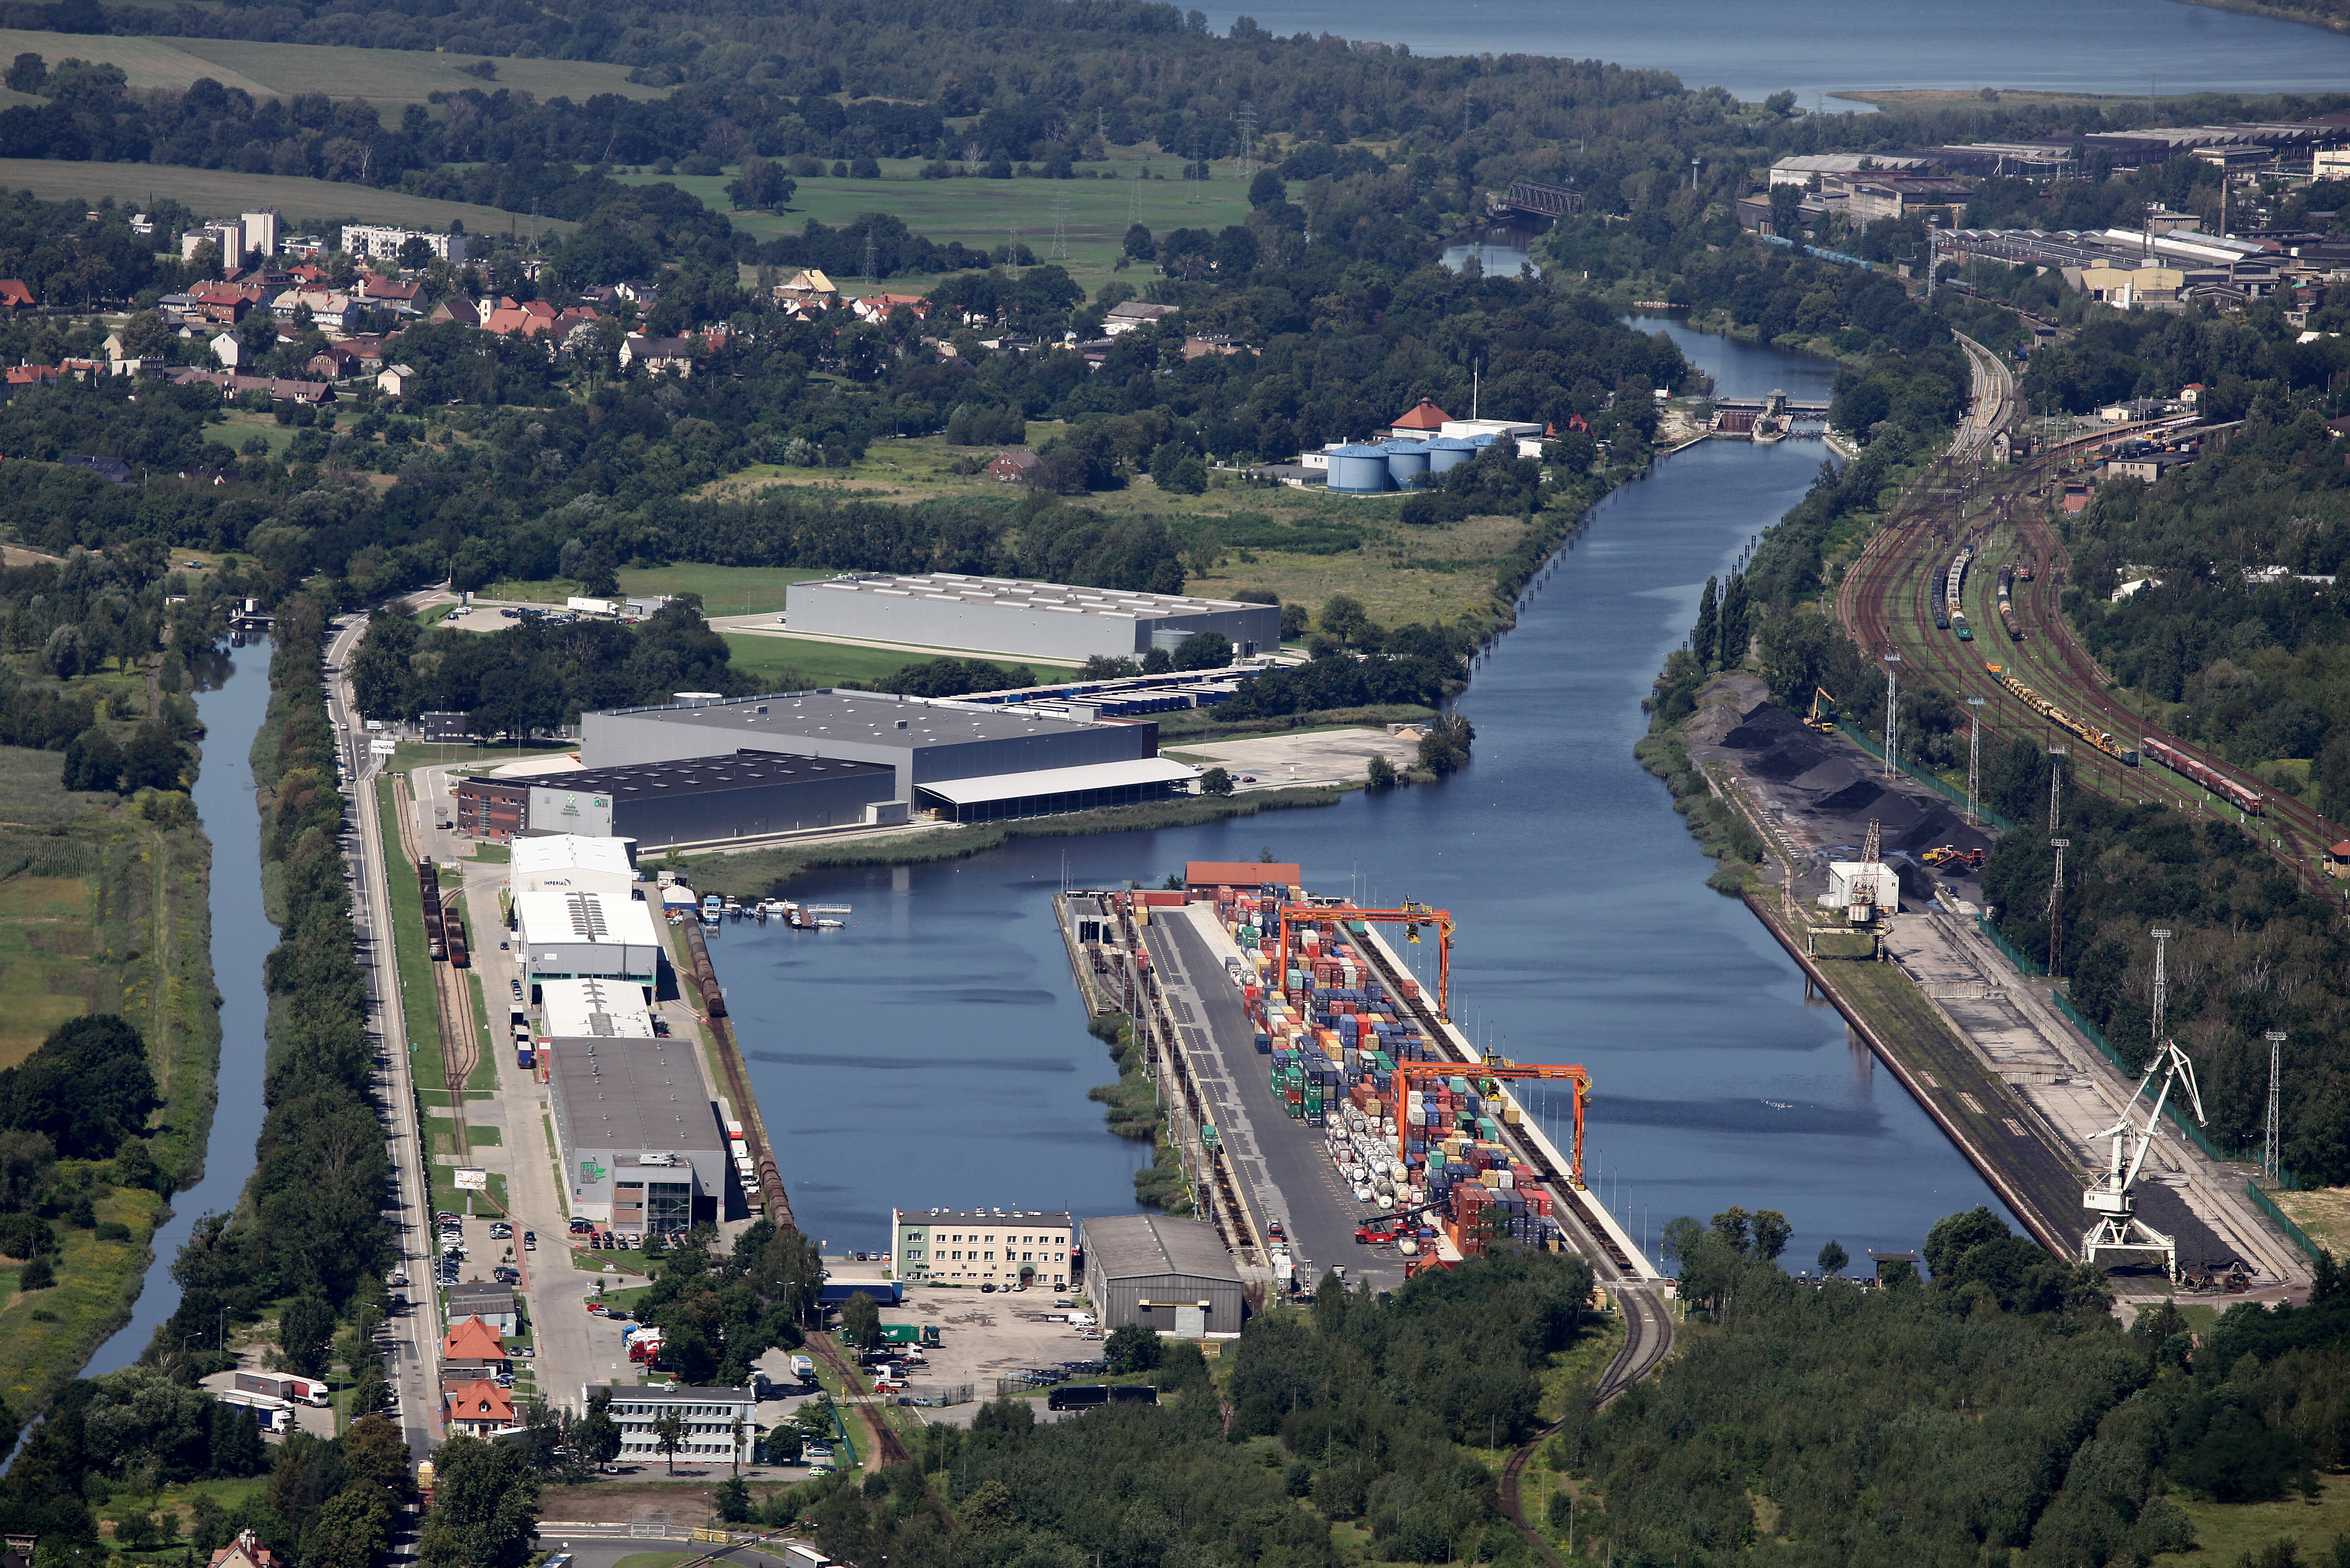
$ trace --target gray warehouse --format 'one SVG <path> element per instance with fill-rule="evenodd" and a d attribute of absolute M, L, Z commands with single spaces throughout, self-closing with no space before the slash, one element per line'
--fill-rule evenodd
<path fill-rule="evenodd" d="M 975 821 L 1159 798 L 1197 775 L 1194 769 L 1158 757 L 1158 728 L 1152 722 L 1070 720 L 979 704 L 862 692 L 819 691 L 736 699 L 691 699 L 665 706 L 588 712 L 582 717 L 582 761 L 597 772 L 750 752 L 868 763 L 895 771 L 888 793 L 865 798 L 906 802 L 913 811 L 939 810 L 958 821 Z M 659 842 L 639 826 L 620 827 L 643 841 Z"/>
<path fill-rule="evenodd" d="M 1145 1213 L 1083 1220 L 1080 1226 L 1086 1289 L 1106 1330 L 1139 1323 L 1176 1337 L 1197 1338 L 1207 1333 L 1238 1334 L 1243 1319 L 1243 1293 L 1237 1269 L 1211 1225 Z"/>
<path fill-rule="evenodd" d="M 529 822 L 586 836 L 630 837 L 650 848 L 864 822 L 898 795 L 896 770 L 886 763 L 789 755 L 764 750 L 739 750 L 732 753 L 587 770 L 556 775 L 529 787 Z"/>
<path fill-rule="evenodd" d="M 1280 607 L 941 573 L 919 576 L 853 575 L 793 584 L 786 590 L 787 623 L 791 632 L 967 649 L 1001 655 L 1078 661 L 1096 656 L 1135 658 L 1157 647 L 1170 649 L 1199 631 L 1216 631 L 1235 644 L 1241 658 L 1274 650 L 1280 642 Z"/>
<path fill-rule="evenodd" d="M 570 1211 L 628 1235 L 681 1233 L 698 1220 L 721 1219 L 730 1167 L 714 1106 L 705 1096 L 690 1040 L 558 1037 L 548 1043 L 550 1101 L 561 1168 L 570 1190 Z"/>

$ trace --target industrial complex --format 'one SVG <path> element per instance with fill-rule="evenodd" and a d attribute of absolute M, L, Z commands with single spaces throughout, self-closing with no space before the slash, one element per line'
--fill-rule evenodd
<path fill-rule="evenodd" d="M 1274 649 L 1280 644 L 1280 607 L 939 573 L 918 576 L 851 575 L 794 584 L 786 590 L 787 623 L 793 633 L 953 648 L 1017 657 L 1080 661 L 1092 657 L 1133 658 L 1155 649 L 1170 649 L 1203 630 L 1227 637 L 1242 658 Z"/>
<path fill-rule="evenodd" d="M 718 1220 L 731 1174 L 725 1137 L 691 1043 L 653 1037 L 620 1038 L 588 1034 L 547 1039 L 549 1100 L 560 1163 L 574 1212 L 625 1236 L 681 1233 L 698 1220 Z"/>

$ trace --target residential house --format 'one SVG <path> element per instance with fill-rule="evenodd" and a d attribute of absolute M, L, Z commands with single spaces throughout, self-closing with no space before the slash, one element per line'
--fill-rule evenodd
<path fill-rule="evenodd" d="M 28 286 L 21 278 L 0 279 L 0 305 L 11 312 L 36 307 L 38 302 Z"/>
<path fill-rule="evenodd" d="M 464 234 L 448 234 L 386 225 L 348 224 L 341 230 L 341 249 L 353 256 L 397 262 L 401 248 L 410 240 L 421 240 L 435 258 L 460 266 L 468 259 L 468 239 Z"/>
<path fill-rule="evenodd" d="M 234 333 L 224 332 L 210 339 L 209 349 L 213 356 L 226 370 L 234 371 L 242 365 L 246 352 L 244 345 Z"/>
<path fill-rule="evenodd" d="M 1229 335 L 1210 334 L 1186 337 L 1182 350 L 1182 358 L 1187 361 L 1209 355 L 1230 355 L 1247 351 L 1247 344 Z"/>
<path fill-rule="evenodd" d="M 813 305 L 821 309 L 837 305 L 840 298 L 839 290 L 823 271 L 816 269 L 803 269 L 789 279 L 775 287 L 772 294 L 780 304 Z"/>
<path fill-rule="evenodd" d="M 422 286 L 419 283 L 394 278 L 385 278 L 373 274 L 362 274 L 359 279 L 358 291 L 360 297 L 372 303 L 413 306 L 416 303 Z"/>
<path fill-rule="evenodd" d="M 502 298 L 481 322 L 482 329 L 496 335 L 530 337 L 556 330 L 558 310 L 546 300 L 516 301 L 511 298 Z"/>
<path fill-rule="evenodd" d="M 925 296 L 885 293 L 855 300 L 851 305 L 852 311 L 859 320 L 877 322 L 886 321 L 894 311 L 901 306 L 913 311 L 917 318 L 926 317 L 929 312 L 929 302 Z"/>
<path fill-rule="evenodd" d="M 692 374 L 695 344 L 692 339 L 679 337 L 652 337 L 640 335 L 630 335 L 623 338 L 619 356 L 622 369 L 641 363 L 651 373 L 671 372 L 682 378 Z"/>
<path fill-rule="evenodd" d="M 509 1370 L 509 1355 L 500 1334 L 478 1316 L 470 1316 L 453 1325 L 444 1336 L 441 1355 L 445 1366 L 452 1370 L 469 1369 L 479 1375 L 487 1376 Z"/>
<path fill-rule="evenodd" d="M 197 313 L 207 322 L 232 325 L 240 322 L 265 296 L 263 289 L 257 286 L 215 282 L 203 285 L 193 290 L 191 296 Z"/>
<path fill-rule="evenodd" d="M 421 386 L 421 379 L 416 369 L 404 363 L 389 366 L 378 375 L 377 383 L 380 390 L 393 399 L 406 398 Z"/>
<path fill-rule="evenodd" d="M 660 302 L 660 291 L 658 286 L 640 279 L 625 279 L 613 286 L 614 293 L 619 297 L 635 301 L 643 311 L 649 311 Z"/>
<path fill-rule="evenodd" d="M 279 1560 L 274 1552 L 259 1544 L 254 1530 L 247 1528 L 239 1532 L 228 1546 L 213 1550 L 210 1556 L 210 1568 L 277 1568 Z"/>
<path fill-rule="evenodd" d="M 1112 307 L 1106 315 L 1101 330 L 1105 336 L 1115 337 L 1139 327 L 1155 324 L 1166 317 L 1176 314 L 1178 307 L 1128 300 Z"/>
<path fill-rule="evenodd" d="M 991 478 L 1000 483 L 1034 483 L 1043 476 L 1041 462 L 1033 451 L 1026 449 L 1014 449 L 1002 453 L 988 465 L 987 472 Z"/>
<path fill-rule="evenodd" d="M 447 1394 L 446 1422 L 448 1432 L 486 1438 L 519 1426 L 511 1396 L 485 1377 L 465 1385 Z"/>
<path fill-rule="evenodd" d="M 331 327 L 339 329 L 347 327 L 356 307 L 350 296 L 338 291 L 325 291 L 306 287 L 296 287 L 279 294 L 269 303 L 272 313 L 279 321 L 291 322 L 296 319 L 298 311 L 307 306 L 313 323 L 322 327 Z"/>
<path fill-rule="evenodd" d="M 133 476 L 130 465 L 120 458 L 89 455 L 68 455 L 61 460 L 65 465 L 86 469 L 116 484 L 132 483 Z"/>
<path fill-rule="evenodd" d="M 438 303 L 426 318 L 426 325 L 440 325 L 452 323 L 469 327 L 479 327 L 482 324 L 482 314 L 478 303 L 464 296 L 452 296 Z"/>
<path fill-rule="evenodd" d="M 503 1334 L 518 1333 L 521 1318 L 519 1301 L 511 1287 L 475 1280 L 450 1287 L 447 1298 L 448 1315 L 452 1322 L 476 1316 Z"/>

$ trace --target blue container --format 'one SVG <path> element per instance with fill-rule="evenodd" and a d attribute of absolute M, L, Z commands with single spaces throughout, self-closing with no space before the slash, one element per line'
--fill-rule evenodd
<path fill-rule="evenodd" d="M 1479 450 L 1478 443 L 1469 439 L 1454 437 L 1438 437 L 1422 443 L 1427 451 L 1429 472 L 1440 474 L 1460 464 L 1472 460 Z"/>
<path fill-rule="evenodd" d="M 1336 493 L 1368 494 L 1395 489 L 1387 451 L 1377 445 L 1354 445 L 1338 447 L 1330 452 L 1326 489 Z"/>

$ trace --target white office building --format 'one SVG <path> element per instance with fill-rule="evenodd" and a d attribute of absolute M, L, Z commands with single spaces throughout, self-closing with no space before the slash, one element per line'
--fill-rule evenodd
<path fill-rule="evenodd" d="M 690 1462 L 737 1465 L 754 1462 L 758 1432 L 756 1395 L 753 1389 L 658 1386 L 583 1385 L 582 1409 L 598 1395 L 611 1397 L 609 1413 L 622 1435 L 622 1457 L 642 1463 L 664 1458 L 652 1428 L 666 1414 L 674 1410 L 685 1419 L 685 1432 L 673 1458 Z"/>
<path fill-rule="evenodd" d="M 528 982 L 586 978 L 627 981 L 649 988 L 657 982 L 662 943 L 652 906 L 631 898 L 574 890 L 516 893 L 512 898 L 519 959 Z"/>
<path fill-rule="evenodd" d="M 468 260 L 467 236 L 383 225 L 350 224 L 342 228 L 341 249 L 357 258 L 397 262 L 400 249 L 411 238 L 424 241 L 435 258 L 457 265 Z"/>
<path fill-rule="evenodd" d="M 1003 1286 L 1031 1284 L 1066 1290 L 1072 1276 L 1069 1264 L 1075 1231 L 1068 1212 L 929 1210 L 910 1210 L 892 1208 L 892 1251 L 894 1278 L 906 1282 L 931 1280 Z"/>
<path fill-rule="evenodd" d="M 642 988 L 633 982 L 590 979 L 541 981 L 541 1036 L 650 1040 L 657 1037 Z"/>

